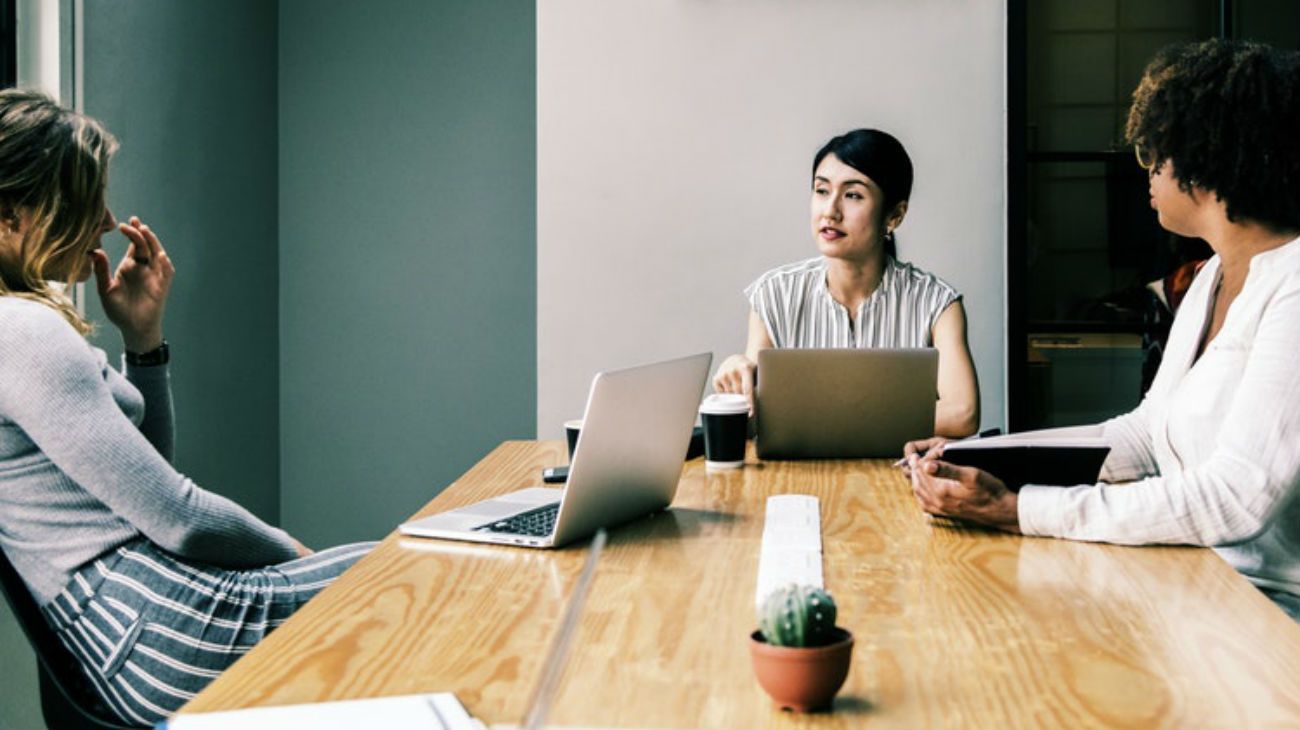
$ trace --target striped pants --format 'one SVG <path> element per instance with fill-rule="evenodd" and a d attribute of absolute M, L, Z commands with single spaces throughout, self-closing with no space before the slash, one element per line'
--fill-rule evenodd
<path fill-rule="evenodd" d="M 169 716 L 248 650 L 372 548 L 373 542 L 334 547 L 304 558 L 261 569 L 233 571 L 186 563 L 143 539 L 127 544 L 82 569 L 59 595 L 42 609 L 61 641 L 77 659 L 101 700 L 127 724 L 151 725 Z"/>
<path fill-rule="evenodd" d="M 1300 597 L 1290 593 L 1259 587 L 1261 591 L 1295 622 L 1300 623 Z"/>

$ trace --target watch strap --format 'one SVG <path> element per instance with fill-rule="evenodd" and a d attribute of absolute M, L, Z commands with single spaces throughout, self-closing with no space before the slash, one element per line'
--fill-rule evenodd
<path fill-rule="evenodd" d="M 145 367 L 165 365 L 169 362 L 170 358 L 169 346 L 165 339 L 159 346 L 145 353 L 135 353 L 128 351 L 125 352 L 125 359 L 128 365 L 139 367 Z"/>

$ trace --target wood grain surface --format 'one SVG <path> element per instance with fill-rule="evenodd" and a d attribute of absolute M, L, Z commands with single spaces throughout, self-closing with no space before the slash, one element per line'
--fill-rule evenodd
<path fill-rule="evenodd" d="M 1167 547 L 1131 548 L 1004 535 L 928 518 L 919 511 L 902 476 L 883 461 L 757 462 L 752 453 L 743 470 L 707 474 L 700 459 L 687 463 L 672 509 L 611 530 L 550 716 L 551 725 L 624 728 L 1183 728 L 1300 727 L 1300 628 L 1208 549 Z M 489 723 L 514 723 L 522 715 L 570 589 L 582 565 L 586 544 L 549 552 L 392 536 L 183 708 L 187 712 L 433 691 L 454 691 L 473 714 Z M 826 585 L 840 605 L 840 621 L 857 639 L 850 675 L 831 713 L 799 716 L 775 710 L 752 676 L 746 643 L 755 623 L 753 597 L 766 496 L 785 493 L 813 494 L 821 500 Z M 431 502 L 421 515 L 537 483 L 541 468 L 564 462 L 562 442 L 506 442 Z"/>

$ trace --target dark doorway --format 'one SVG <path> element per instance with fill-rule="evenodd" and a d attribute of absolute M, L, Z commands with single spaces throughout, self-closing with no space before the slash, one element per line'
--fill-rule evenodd
<path fill-rule="evenodd" d="M 1300 3 L 1284 0 L 1100 0 L 1088 2 L 1011 0 L 1008 5 L 1008 310 L 1009 426 L 1012 431 L 1095 422 L 1132 410 L 1140 400 L 1158 363 L 1185 275 L 1212 253 L 1204 242 L 1175 236 L 1160 228 L 1148 203 L 1146 175 L 1122 139 L 1130 98 L 1150 57 L 1168 43 L 1218 37 L 1257 39 L 1282 48 L 1300 48 Z"/>
<path fill-rule="evenodd" d="M 16 0 L 0 0 L 0 88 L 9 88 L 15 86 L 17 79 L 17 72 L 16 68 L 17 54 Z"/>

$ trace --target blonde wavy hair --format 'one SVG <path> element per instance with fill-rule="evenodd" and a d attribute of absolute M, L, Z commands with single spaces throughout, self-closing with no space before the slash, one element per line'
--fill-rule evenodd
<path fill-rule="evenodd" d="M 17 244 L 9 235 L 0 247 L 0 294 L 36 301 L 55 309 L 83 336 L 91 331 L 91 325 L 79 314 L 65 290 L 74 283 L 83 266 L 91 265 L 86 254 L 96 245 L 102 230 L 109 160 L 117 148 L 117 140 L 96 120 L 62 107 L 41 92 L 9 89 L 0 92 L 0 213 L 14 222 L 20 210 L 27 224 Z M 48 272 L 66 271 L 66 281 L 50 282 Z"/>

